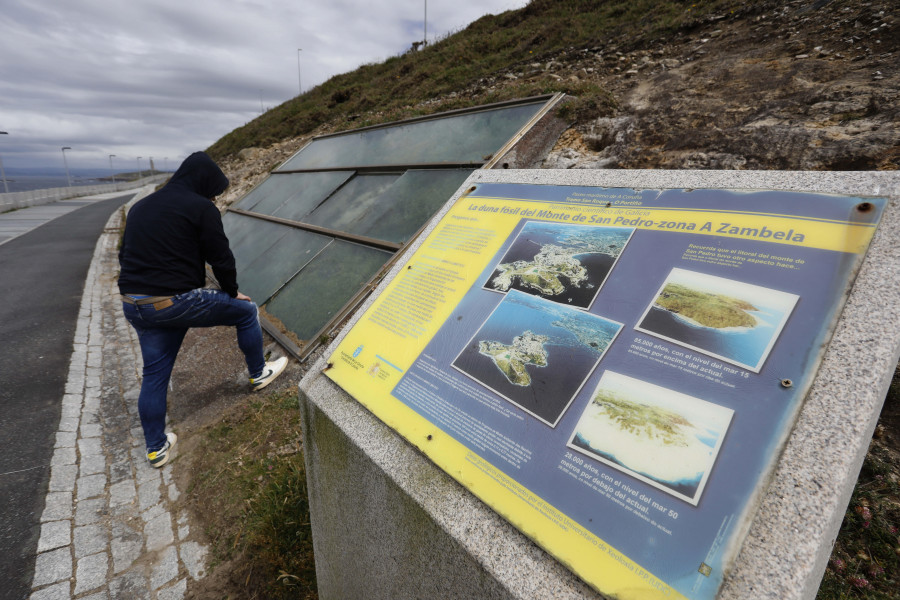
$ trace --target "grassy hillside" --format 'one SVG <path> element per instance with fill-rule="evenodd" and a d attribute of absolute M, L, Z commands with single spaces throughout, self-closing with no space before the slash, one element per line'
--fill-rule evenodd
<path fill-rule="evenodd" d="M 649 40 L 669 36 L 723 15 L 745 14 L 755 9 L 733 0 L 701 0 L 680 2 L 668 0 L 636 0 L 629 2 L 614 0 L 533 0 L 525 8 L 483 17 L 464 29 L 418 51 L 411 51 L 378 64 L 366 64 L 351 72 L 338 75 L 226 135 L 209 148 L 210 155 L 221 160 L 247 147 L 261 147 L 291 137 L 308 134 L 326 122 L 336 131 L 479 104 L 561 91 L 581 98 L 571 109 L 602 114 L 613 100 L 604 90 L 583 81 L 560 80 L 549 74 L 491 86 L 486 80 L 500 73 L 550 59 L 559 52 L 572 48 L 588 48 L 615 39 L 624 48 L 639 46 Z"/>

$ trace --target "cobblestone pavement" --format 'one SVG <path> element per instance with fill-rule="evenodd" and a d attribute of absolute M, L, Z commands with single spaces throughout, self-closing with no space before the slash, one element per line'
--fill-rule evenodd
<path fill-rule="evenodd" d="M 208 548 L 192 540 L 187 514 L 173 509 L 179 493 L 168 466 L 158 470 L 148 466 L 137 409 L 141 363 L 136 334 L 124 318 L 116 284 L 118 229 L 122 221 L 121 211 L 114 212 L 98 242 L 85 285 L 51 467 L 51 474 L 41 528 L 30 600 L 83 599 L 88 600 L 177 600 L 184 597 L 189 580 L 200 578 L 204 572 Z"/>

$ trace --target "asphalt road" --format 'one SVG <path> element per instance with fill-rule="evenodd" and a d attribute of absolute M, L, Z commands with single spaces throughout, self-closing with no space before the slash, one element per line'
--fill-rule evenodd
<path fill-rule="evenodd" d="M 0 581 L 0 600 L 21 600 L 29 597 L 40 530 L 39 522 L 50 477 L 50 466 L 84 284 L 96 243 L 110 214 L 134 195 L 129 194 L 107 200 L 85 201 L 83 206 L 43 224 L 0 245 Z"/>

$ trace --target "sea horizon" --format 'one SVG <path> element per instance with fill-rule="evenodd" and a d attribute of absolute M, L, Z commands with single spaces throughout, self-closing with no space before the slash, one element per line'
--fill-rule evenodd
<path fill-rule="evenodd" d="M 76 169 L 71 169 L 68 178 L 64 169 L 54 168 L 17 168 L 4 168 L 6 184 L 10 193 L 55 188 L 68 187 L 70 178 L 72 187 L 79 186 L 96 185 L 112 183 L 112 174 L 109 169 L 82 168 Z M 130 172 L 116 172 L 117 181 L 123 181 L 134 176 L 135 171 Z M 1 181 L 0 183 L 0 194 L 5 192 Z"/>

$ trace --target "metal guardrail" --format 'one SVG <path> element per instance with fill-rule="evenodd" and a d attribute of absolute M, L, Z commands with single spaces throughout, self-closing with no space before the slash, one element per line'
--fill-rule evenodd
<path fill-rule="evenodd" d="M 169 178 L 171 174 L 161 174 L 142 178 L 135 181 L 128 181 L 106 184 L 50 188 L 18 192 L 0 193 L 0 213 L 22 208 L 50 203 L 62 200 L 90 195 L 129 190 L 164 181 Z"/>

